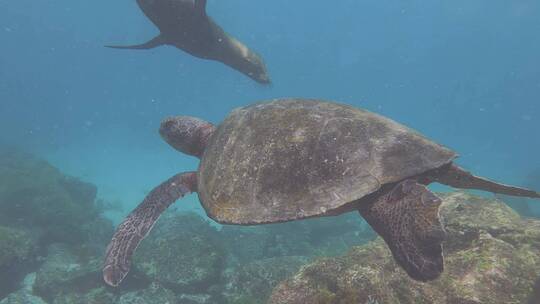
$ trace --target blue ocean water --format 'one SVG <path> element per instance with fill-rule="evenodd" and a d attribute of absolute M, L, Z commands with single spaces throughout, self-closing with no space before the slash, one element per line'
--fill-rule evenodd
<path fill-rule="evenodd" d="M 530 171 L 540 167 L 540 142 L 537 134 L 540 124 L 540 4 L 535 0 L 503 1 L 352 1 L 209 1 L 208 12 L 224 29 L 244 42 L 264 58 L 273 82 L 270 87 L 263 87 L 219 63 L 197 59 L 171 47 L 162 47 L 147 51 L 126 51 L 103 48 L 105 44 L 124 44 L 144 42 L 157 34 L 157 30 L 138 8 L 135 1 L 21 1 L 0 1 L 0 140 L 40 154 L 65 171 L 98 184 L 101 197 L 123 201 L 129 210 L 156 184 L 177 172 L 196 168 L 196 159 L 178 153 L 161 140 L 157 133 L 160 120 L 169 115 L 192 115 L 217 123 L 232 109 L 252 102 L 286 96 L 323 98 L 347 103 L 389 116 L 458 151 L 461 156 L 459 163 L 479 174 L 510 183 L 521 184 Z"/>
<path fill-rule="evenodd" d="M 159 122 L 167 116 L 180 115 L 196 116 L 217 124 L 233 109 L 255 102 L 282 97 L 300 97 L 326 99 L 349 104 L 382 114 L 417 130 L 430 138 L 460 153 L 457 163 L 477 174 L 505 183 L 540 188 L 540 1 L 534 0 L 422 1 L 418 0 L 264 1 L 242 0 L 208 1 L 208 14 L 229 33 L 260 54 L 266 63 L 272 82 L 271 86 L 263 86 L 220 63 L 202 60 L 169 46 L 142 51 L 109 49 L 103 45 L 143 43 L 159 33 L 134 1 L 0 0 L 0 144 L 18 147 L 47 160 L 63 172 L 97 185 L 98 197 L 124 208 L 107 213 L 116 224 L 144 198 L 153 187 L 178 172 L 195 170 L 199 160 L 173 150 L 158 134 Z M 205 215 L 194 194 L 176 203 L 176 207 Z M 531 215 L 540 216 L 540 203 L 530 200 Z M 434 190 L 449 190 L 435 185 Z"/>

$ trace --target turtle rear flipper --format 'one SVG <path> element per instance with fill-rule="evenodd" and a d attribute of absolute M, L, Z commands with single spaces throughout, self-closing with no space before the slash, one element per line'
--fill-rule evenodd
<path fill-rule="evenodd" d="M 427 281 L 436 279 L 443 271 L 442 243 L 446 234 L 439 220 L 439 207 L 442 201 L 424 186 L 413 180 L 406 180 L 398 184 L 394 188 L 371 203 L 360 207 L 360 213 L 373 228 L 387 243 L 396 261 L 408 274 L 412 278 L 419 281 Z"/>
<path fill-rule="evenodd" d="M 105 261 L 103 269 L 103 277 L 106 283 L 112 286 L 118 286 L 126 276 L 130 269 L 132 256 L 139 244 L 148 234 L 161 214 L 173 203 L 178 199 L 189 193 L 196 191 L 196 172 L 188 172 L 175 175 L 152 190 L 138 207 L 130 213 L 126 219 L 119 225 L 107 248 Z"/>
<path fill-rule="evenodd" d="M 456 188 L 467 189 L 474 189 L 488 191 L 494 193 L 504 194 L 514 196 L 533 198 L 540 198 L 540 193 L 531 190 L 513 186 L 497 183 L 481 177 L 476 176 L 454 164 L 450 164 L 436 170 L 436 174 L 432 177 L 434 181 Z"/>

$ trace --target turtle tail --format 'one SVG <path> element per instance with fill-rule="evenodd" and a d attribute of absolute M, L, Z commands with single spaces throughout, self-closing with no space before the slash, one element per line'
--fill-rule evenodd
<path fill-rule="evenodd" d="M 436 174 L 432 177 L 434 181 L 453 187 L 464 189 L 475 189 L 487 191 L 494 193 L 504 194 L 507 195 L 532 198 L 540 198 L 540 193 L 532 190 L 498 183 L 481 177 L 476 176 L 454 164 L 451 164 L 438 169 Z"/>

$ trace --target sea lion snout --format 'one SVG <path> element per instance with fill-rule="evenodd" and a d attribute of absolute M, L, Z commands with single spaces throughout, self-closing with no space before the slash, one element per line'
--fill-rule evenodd
<path fill-rule="evenodd" d="M 244 62 L 236 68 L 243 73 L 252 79 L 261 84 L 270 84 L 271 80 L 264 63 L 262 59 L 258 55 L 253 52 L 249 52 L 249 54 L 244 58 Z"/>
<path fill-rule="evenodd" d="M 255 75 L 251 74 L 253 73 L 248 73 L 248 77 L 249 76 L 256 81 L 261 84 L 270 84 L 271 82 L 269 75 L 266 73 L 262 73 Z"/>

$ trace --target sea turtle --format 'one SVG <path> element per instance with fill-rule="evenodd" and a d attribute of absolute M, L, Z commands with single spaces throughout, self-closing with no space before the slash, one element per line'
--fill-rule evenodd
<path fill-rule="evenodd" d="M 198 171 L 178 174 L 156 187 L 117 229 L 107 250 L 103 273 L 105 282 L 116 287 L 129 271 L 133 252 L 148 233 L 162 212 L 176 200 L 191 192 L 198 192 L 200 201 L 209 217 L 222 224 L 250 225 L 289 221 L 312 217 L 329 216 L 357 210 L 386 242 L 398 264 L 415 280 L 428 281 L 437 278 L 443 270 L 442 242 L 445 237 L 445 231 L 440 222 L 438 213 L 441 200 L 425 187 L 434 181 L 457 188 L 478 189 L 510 195 L 540 198 L 539 192 L 500 184 L 470 174 L 453 163 L 457 155 L 451 150 L 431 141 L 418 133 L 385 117 L 347 105 L 318 100 L 298 99 L 280 99 L 235 109 L 218 127 L 197 118 L 182 116 L 164 119 L 160 127 L 160 135 L 175 149 L 201 159 Z"/>
<path fill-rule="evenodd" d="M 199 58 L 219 61 L 225 64 L 262 84 L 269 84 L 270 80 L 263 60 L 254 52 L 238 40 L 228 34 L 206 14 L 206 0 L 136 0 L 143 13 L 158 27 L 160 33 L 148 42 L 142 44 L 126 46 L 106 46 L 112 48 L 141 50 L 154 48 L 163 45 L 171 45 Z"/>

